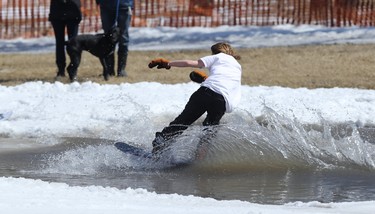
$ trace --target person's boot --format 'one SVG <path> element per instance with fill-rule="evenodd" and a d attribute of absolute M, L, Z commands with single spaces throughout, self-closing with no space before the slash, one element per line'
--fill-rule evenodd
<path fill-rule="evenodd" d="M 127 62 L 127 54 L 120 54 L 118 58 L 118 65 L 117 76 L 120 77 L 127 77 L 127 74 L 125 70 Z"/>
<path fill-rule="evenodd" d="M 155 138 L 152 143 L 153 149 L 152 148 L 152 153 L 154 156 L 158 156 L 162 150 L 166 147 L 166 143 L 163 135 L 161 132 L 156 132 L 155 137 Z"/>
<path fill-rule="evenodd" d="M 55 78 L 56 81 L 58 81 L 62 78 L 65 77 L 65 66 L 58 66 L 58 69 L 57 74 Z"/>

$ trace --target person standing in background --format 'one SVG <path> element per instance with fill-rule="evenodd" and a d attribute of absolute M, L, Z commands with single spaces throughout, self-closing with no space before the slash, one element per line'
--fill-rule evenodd
<path fill-rule="evenodd" d="M 105 33 L 110 32 L 113 27 L 119 27 L 120 31 L 120 35 L 118 50 L 117 77 L 126 77 L 127 75 L 125 68 L 126 68 L 128 54 L 129 34 L 128 30 L 131 23 L 132 11 L 134 4 L 133 0 L 96 0 L 96 2 L 100 7 L 101 19 L 102 23 L 102 27 Z M 115 68 L 114 66 L 115 62 L 114 57 L 114 53 L 108 57 L 107 64 L 109 68 L 109 74 L 113 76 L 115 75 Z"/>
<path fill-rule="evenodd" d="M 79 25 L 82 19 L 81 4 L 80 0 L 51 0 L 49 18 L 53 28 L 55 36 L 56 47 L 55 51 L 56 59 L 56 64 L 58 68 L 57 74 L 56 78 L 65 77 L 66 60 L 65 47 L 65 31 L 67 28 L 68 39 L 75 37 L 78 33 Z"/>

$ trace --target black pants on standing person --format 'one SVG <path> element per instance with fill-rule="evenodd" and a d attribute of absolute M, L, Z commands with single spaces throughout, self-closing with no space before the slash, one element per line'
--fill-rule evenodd
<path fill-rule="evenodd" d="M 81 0 L 50 0 L 49 16 L 48 19 L 51 23 L 55 34 L 56 48 L 55 55 L 56 53 L 56 63 L 58 70 L 56 78 L 63 77 L 65 76 L 66 61 L 65 50 L 65 33 L 67 30 L 68 38 L 70 39 L 74 37 L 78 34 L 78 30 L 80 22 L 82 19 L 81 4 Z"/>
<path fill-rule="evenodd" d="M 70 39 L 74 37 L 78 34 L 79 25 L 79 21 L 75 22 L 70 20 L 69 21 L 63 20 L 52 20 L 51 23 L 53 27 L 55 35 L 56 48 L 55 52 L 56 60 L 56 64 L 58 68 L 58 70 L 57 77 L 61 76 L 61 77 L 65 76 L 66 59 L 65 42 L 65 30 L 67 30 L 68 39 Z"/>
<path fill-rule="evenodd" d="M 100 5 L 100 9 L 102 25 L 104 32 L 110 32 L 114 27 L 118 27 L 120 30 L 120 36 L 118 46 L 117 77 L 126 77 L 127 75 L 126 68 L 128 55 L 129 37 L 129 28 L 131 24 L 132 12 L 133 4 L 133 0 L 95 0 Z M 111 76 L 115 76 L 115 58 L 114 53 L 107 57 L 106 62 Z"/>

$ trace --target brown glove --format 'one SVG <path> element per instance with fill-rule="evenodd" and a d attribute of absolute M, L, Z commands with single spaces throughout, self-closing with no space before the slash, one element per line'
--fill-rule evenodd
<path fill-rule="evenodd" d="M 164 69 L 169 69 L 172 67 L 169 64 L 170 61 L 166 59 L 162 58 L 157 58 L 155 59 L 154 59 L 150 62 L 148 66 L 149 68 L 153 68 L 153 67 L 157 66 L 157 69 L 166 68 Z"/>
<path fill-rule="evenodd" d="M 204 71 L 196 70 L 195 70 L 191 72 L 190 75 L 189 74 L 191 80 L 195 82 L 200 83 L 204 82 L 207 78 L 208 77 L 205 73 Z"/>

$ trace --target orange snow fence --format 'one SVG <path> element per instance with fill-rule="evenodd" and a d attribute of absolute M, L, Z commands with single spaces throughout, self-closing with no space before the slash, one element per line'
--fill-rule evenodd
<path fill-rule="evenodd" d="M 321 25 L 333 27 L 352 26 L 375 26 L 375 21 L 374 6 L 375 0 L 134 0 L 135 4 L 133 14 L 132 27 L 157 27 L 161 26 L 178 27 L 214 27 L 224 25 L 232 26 L 236 25 L 247 26 L 265 26 L 285 24 L 299 25 L 304 24 L 317 25 Z M 10 39 L 20 37 L 29 38 L 53 35 L 53 31 L 48 19 L 50 0 L 0 0 L 0 39 Z M 82 6 L 83 19 L 80 26 L 80 32 L 83 33 L 101 31 L 100 11 L 94 0 L 81 0 Z"/>

